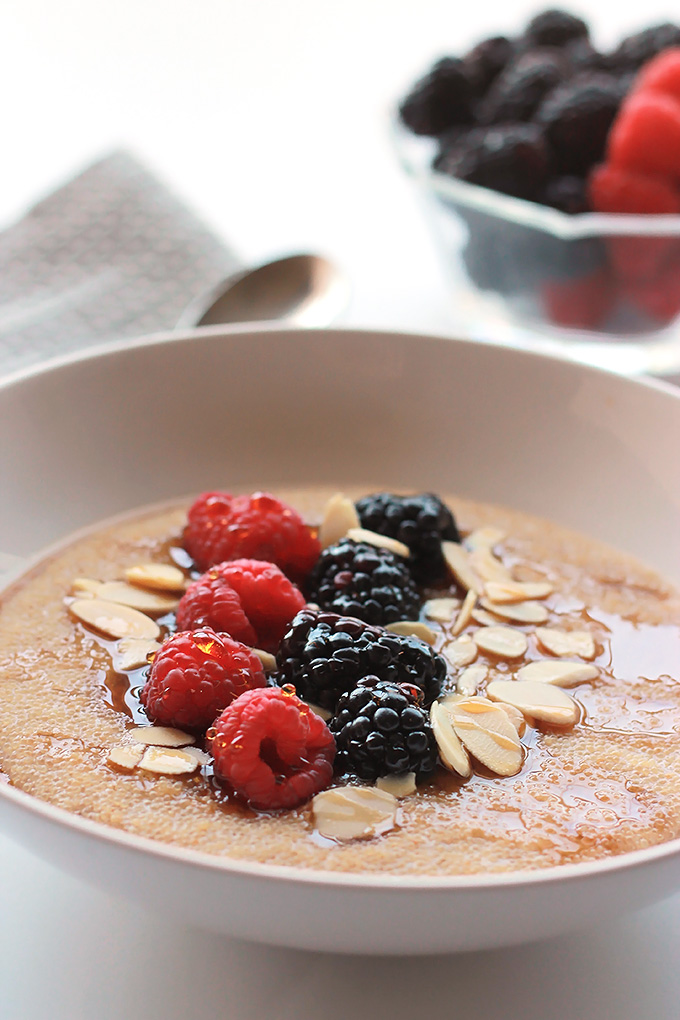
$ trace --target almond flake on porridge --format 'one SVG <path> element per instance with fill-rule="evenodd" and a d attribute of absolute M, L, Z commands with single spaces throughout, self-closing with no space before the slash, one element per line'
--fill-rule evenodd
<path fill-rule="evenodd" d="M 406 558 L 410 557 L 410 551 L 407 545 L 397 540 L 370 530 L 359 527 L 360 528 L 351 528 L 346 532 L 346 537 L 353 541 L 364 543 L 388 550 L 396 555 Z"/>
<path fill-rule="evenodd" d="M 386 629 L 394 633 L 409 636 L 413 636 L 421 640 L 430 645 L 434 645 L 436 641 L 436 636 L 433 630 L 424 623 L 420 621 L 397 621 L 393 623 L 387 624 Z"/>
<path fill-rule="evenodd" d="M 148 746 L 139 764 L 139 768 L 153 773 L 165 775 L 173 775 L 188 774 L 195 771 L 199 768 L 199 762 L 195 755 L 181 749 L 168 747 Z"/>
<path fill-rule="evenodd" d="M 515 727 L 505 712 L 486 698 L 471 698 L 462 700 L 446 707 L 445 711 L 450 715 L 455 732 L 467 750 L 475 759 L 498 775 L 511 776 L 520 771 L 524 758 L 524 752 Z"/>
<path fill-rule="evenodd" d="M 360 529 L 360 521 L 354 503 L 342 493 L 336 493 L 326 503 L 318 535 L 321 546 L 324 549 L 334 544 L 347 535 L 350 530 Z"/>
<path fill-rule="evenodd" d="M 523 623 L 539 624 L 545 622 L 549 615 L 547 608 L 539 602 L 531 600 L 509 603 L 495 603 L 485 597 L 481 601 L 481 606 L 503 618 Z"/>
<path fill-rule="evenodd" d="M 126 569 L 124 577 L 131 584 L 143 588 L 166 592 L 180 592 L 184 589 L 186 582 L 185 576 L 179 568 L 170 564 L 149 562 L 147 563 L 140 563 Z"/>
<path fill-rule="evenodd" d="M 470 589 L 467 593 L 451 631 L 454 636 L 460 634 L 471 621 L 473 617 L 473 613 L 477 600 L 477 594 L 474 589 Z"/>
<path fill-rule="evenodd" d="M 469 553 L 461 544 L 445 540 L 442 544 L 442 550 L 446 563 L 457 581 L 466 591 L 472 590 L 480 596 L 483 592 L 483 583 L 471 565 Z"/>
<path fill-rule="evenodd" d="M 509 681 L 495 680 L 488 685 L 486 693 L 491 700 L 504 702 L 513 705 L 526 715 L 532 718 L 558 726 L 572 726 L 578 721 L 580 714 L 578 705 L 571 696 L 559 687 L 537 681 L 525 680 Z"/>
<path fill-rule="evenodd" d="M 449 642 L 442 647 L 441 653 L 450 664 L 455 668 L 462 668 L 473 662 L 477 656 L 478 650 L 476 642 L 468 635 L 465 635 L 453 641 Z"/>
<path fill-rule="evenodd" d="M 430 721 L 437 745 L 441 762 L 448 769 L 464 778 L 470 777 L 472 770 L 467 752 L 454 730 L 452 718 L 445 704 L 435 701 L 430 710 Z"/>
<path fill-rule="evenodd" d="M 562 687 L 568 687 L 584 681 L 595 679 L 599 676 L 599 670 L 594 666 L 567 660 L 545 659 L 531 662 L 520 668 L 517 672 L 516 677 L 519 681 L 530 680 Z"/>
<path fill-rule="evenodd" d="M 581 659 L 592 660 L 596 654 L 595 642 L 590 632 L 581 630 L 564 631 L 556 628 L 538 627 L 536 633 L 537 638 L 542 647 L 555 656 L 578 655 Z"/>
<path fill-rule="evenodd" d="M 93 598 L 74 599 L 68 606 L 68 611 L 80 621 L 111 638 L 122 638 L 135 637 L 140 639 L 157 640 L 160 636 L 160 628 L 156 622 L 141 612 L 124 605 Z"/>
<path fill-rule="evenodd" d="M 496 626 L 485 626 L 475 632 L 474 639 L 479 649 L 503 659 L 513 659 L 521 657 L 526 653 L 528 646 L 527 638 L 523 632 L 503 625 Z"/>
<path fill-rule="evenodd" d="M 323 790 L 312 799 L 312 814 L 314 826 L 321 836 L 340 841 L 370 838 L 388 831 L 396 825 L 398 801 L 392 794 L 374 787 L 358 787 L 350 785 Z"/>
<path fill-rule="evenodd" d="M 87 596 L 105 601 L 123 605 L 147 614 L 161 615 L 172 611 L 177 607 L 178 601 L 177 597 L 163 594 L 138 587 L 125 581 L 114 581 L 104 582 L 83 578 L 77 578 L 73 583 L 74 593 L 80 597 Z"/>
<path fill-rule="evenodd" d="M 135 727 L 128 731 L 137 743 L 162 747 L 181 747 L 195 743 L 195 736 L 174 728 L 161 726 L 150 725 Z"/>

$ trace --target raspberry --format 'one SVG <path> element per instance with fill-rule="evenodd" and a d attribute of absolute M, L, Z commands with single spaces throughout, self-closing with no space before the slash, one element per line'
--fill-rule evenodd
<path fill-rule="evenodd" d="M 434 771 L 437 761 L 437 747 L 429 721 L 428 713 L 421 708 L 422 692 L 411 685 L 380 681 L 377 676 L 367 676 L 358 682 L 356 688 L 340 697 L 335 715 L 329 724 L 337 742 L 336 773 L 354 775 L 366 782 L 374 782 L 380 776 L 415 772 L 417 780 L 425 778 Z"/>
<path fill-rule="evenodd" d="M 260 660 L 249 648 L 227 636 L 218 634 L 209 627 L 190 632 L 178 632 L 165 641 L 155 656 L 146 682 L 139 696 L 150 721 L 191 731 L 204 732 L 229 703 L 245 691 L 266 686 L 266 681 Z"/>
<path fill-rule="evenodd" d="M 680 192 L 663 179 L 623 169 L 619 167 L 605 164 L 594 168 L 590 175 L 588 183 L 590 202 L 594 211 L 606 213 L 653 214 L 680 214 Z M 614 235 L 607 239 L 611 261 L 617 275 L 625 281 L 645 280 L 655 275 L 674 243 L 673 237 L 660 237 L 618 236 Z"/>
<path fill-rule="evenodd" d="M 667 263 L 659 268 L 656 273 L 651 279 L 638 281 L 632 284 L 627 293 L 632 301 L 661 325 L 665 325 L 673 321 L 680 312 L 680 251 L 676 240 L 672 255 Z"/>
<path fill-rule="evenodd" d="M 318 540 L 295 510 L 269 494 L 258 492 L 251 495 L 234 496 L 221 492 L 208 492 L 199 496 L 190 509 L 184 535 L 185 547 L 201 570 L 218 563 L 246 557 L 273 562 L 294 580 L 301 580 L 308 574 L 319 555 L 320 547 Z"/>
<path fill-rule="evenodd" d="M 611 75 L 583 73 L 553 89 L 543 100 L 535 115 L 535 121 L 544 128 L 546 141 L 559 171 L 565 174 L 585 174 L 592 165 L 603 157 L 610 128 L 621 102 L 618 82 Z"/>
<path fill-rule="evenodd" d="M 227 633 L 236 640 L 274 652 L 292 619 L 305 604 L 305 599 L 299 590 L 275 564 L 256 560 L 242 559 L 222 563 L 212 567 L 198 579 L 190 584 L 180 602 L 177 611 L 177 627 L 185 631 L 206 625 L 218 631 Z"/>
<path fill-rule="evenodd" d="M 241 695 L 224 710 L 208 733 L 208 744 L 214 758 L 215 774 L 231 785 L 235 792 L 251 806 L 261 810 L 297 807 L 330 784 L 332 777 L 336 743 L 325 722 L 295 695 L 293 689 L 272 688 L 253 690 Z"/>
<path fill-rule="evenodd" d="M 662 52 L 647 64 L 643 68 L 635 80 L 634 87 L 636 92 L 658 92 L 671 97 L 680 102 L 680 46 L 676 46 Z"/>
<path fill-rule="evenodd" d="M 473 89 L 463 62 L 456 58 L 446 57 L 437 62 L 425 77 L 419 80 L 401 104 L 399 113 L 403 122 L 416 134 L 438 136 L 448 129 L 459 124 L 468 124 L 472 121 L 471 102 L 473 95 Z"/>
<path fill-rule="evenodd" d="M 608 162 L 630 170 L 674 179 L 680 176 L 680 103 L 668 96 L 653 92 L 636 92 L 624 102 L 611 128 L 608 143 Z"/>
<path fill-rule="evenodd" d="M 377 533 L 396 539 L 407 545 L 411 553 L 409 567 L 414 577 L 424 583 L 432 583 L 446 576 L 446 569 L 441 546 L 443 540 L 460 542 L 460 536 L 452 513 L 438 496 L 430 493 L 411 496 L 401 496 L 383 492 L 363 497 L 357 502 L 356 507 L 362 526 Z"/>
<path fill-rule="evenodd" d="M 405 560 L 386 549 L 344 538 L 323 551 L 311 575 L 309 589 L 310 601 L 317 603 L 320 608 L 362 620 L 375 625 L 385 625 L 397 621 L 417 617 L 420 607 L 418 592 Z"/>
<path fill-rule="evenodd" d="M 547 316 L 551 322 L 564 327 L 578 329 L 594 329 L 601 325 L 611 309 L 614 297 L 611 281 L 606 269 L 598 269 L 591 273 L 572 280 L 557 280 L 548 282 L 544 285 L 542 294 Z"/>
<path fill-rule="evenodd" d="M 381 680 L 413 684 L 423 690 L 425 704 L 429 705 L 439 694 L 447 673 L 446 662 L 428 645 L 413 637 L 394 634 L 379 627 L 373 627 L 360 620 L 306 608 L 295 617 L 277 652 L 277 661 L 282 682 L 292 683 L 306 700 L 333 711 L 341 694 L 352 689 L 361 678 L 376 674 Z"/>

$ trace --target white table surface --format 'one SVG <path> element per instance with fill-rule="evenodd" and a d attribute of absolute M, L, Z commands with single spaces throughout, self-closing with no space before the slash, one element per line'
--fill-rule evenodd
<path fill-rule="evenodd" d="M 492 29 L 512 31 L 537 5 L 521 0 L 463 4 L 432 0 L 117 0 L 113 5 L 80 0 L 6 0 L 0 7 L 0 115 L 3 143 L 0 225 L 13 221 L 29 204 L 112 147 L 129 146 L 250 261 L 293 250 L 322 250 L 336 259 L 352 279 L 354 294 L 347 323 L 446 332 L 451 328 L 445 288 L 420 211 L 390 152 L 383 125 L 387 106 L 437 54 L 459 51 Z M 680 1014 L 680 897 L 605 927 L 547 943 L 486 954 L 405 961 L 348 958 L 255 947 L 185 928 L 108 897 L 57 871 L 0 836 L 0 1019 L 5 1020 L 225 1017 L 229 1020 L 406 1017 L 429 1015 L 535 1020 L 676 1020 Z M 672 6 L 643 9 L 631 0 L 600 0 L 596 24 L 603 42 L 625 31 L 672 15 Z"/>

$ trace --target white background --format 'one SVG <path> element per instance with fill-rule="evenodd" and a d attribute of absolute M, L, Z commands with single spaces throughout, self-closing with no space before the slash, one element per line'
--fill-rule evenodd
<path fill-rule="evenodd" d="M 435 56 L 460 51 L 489 31 L 515 31 L 537 4 L 494 0 L 475 3 L 429 0 L 132 0 L 100 3 L 89 0 L 0 0 L 0 119 L 2 143 L 0 225 L 9 223 L 36 199 L 113 147 L 127 145 L 181 195 L 250 262 L 289 250 L 320 250 L 335 258 L 352 279 L 354 294 L 348 322 L 446 332 L 449 324 L 446 291 L 420 211 L 391 154 L 385 126 L 388 107 Z M 484 1020 L 641 1020 L 676 1020 L 680 1014 L 680 897 L 611 926 L 542 945 L 463 957 L 405 961 L 347 959 L 254 947 L 192 931 L 104 896 L 57 872 L 0 837 L 0 1020 L 223 1017 L 233 1020 L 406 1017 L 463 1015 Z M 672 16 L 672 8 L 600 0 L 594 33 L 604 45 L 629 30 Z"/>

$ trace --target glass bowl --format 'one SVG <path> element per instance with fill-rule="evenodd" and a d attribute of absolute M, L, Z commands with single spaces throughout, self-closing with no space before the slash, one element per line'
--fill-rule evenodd
<path fill-rule="evenodd" d="M 546 353 L 556 353 L 629 375 L 644 373 L 664 375 L 680 372 L 680 216 L 621 215 L 588 213 L 573 215 L 458 180 L 431 169 L 437 145 L 434 140 L 415 137 L 393 121 L 392 134 L 399 160 L 418 190 L 440 251 L 450 291 L 454 325 L 473 337 Z"/>

